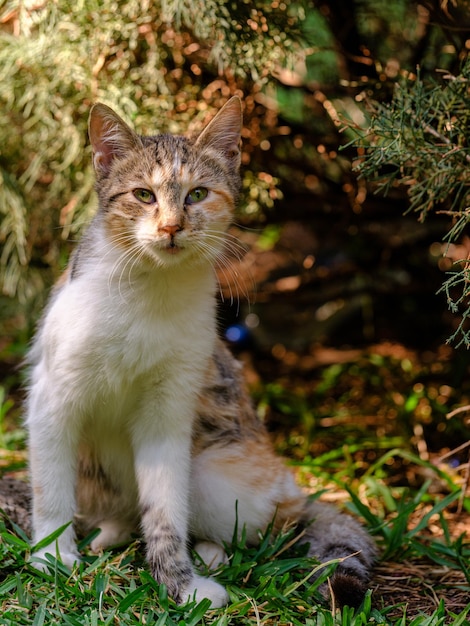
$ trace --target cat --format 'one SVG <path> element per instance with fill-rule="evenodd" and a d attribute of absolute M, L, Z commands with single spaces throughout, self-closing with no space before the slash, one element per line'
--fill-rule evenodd
<path fill-rule="evenodd" d="M 188 545 L 190 536 L 196 540 L 195 549 L 205 563 L 215 565 L 227 558 L 221 545 L 231 542 L 236 522 L 246 530 L 247 541 L 254 543 L 274 518 L 274 532 L 291 522 L 306 530 L 303 539 L 310 544 L 309 553 L 322 561 L 349 556 L 332 577 L 332 588 L 340 603 L 358 604 L 362 599 L 374 559 L 375 544 L 357 521 L 326 504 L 307 501 L 284 462 L 274 454 L 267 432 L 255 413 L 242 380 L 241 367 L 217 336 L 215 267 L 227 244 L 226 232 L 239 198 L 240 174 L 241 100 L 233 96 L 195 139 L 171 135 L 139 136 L 108 106 L 98 103 L 91 109 L 89 125 L 99 209 L 53 291 L 29 353 L 29 381 L 26 408 L 33 504 L 32 511 L 34 542 L 39 542 L 73 519 L 81 530 L 102 529 L 90 545 L 94 552 L 125 541 L 139 529 L 143 534 L 150 571 L 178 603 L 208 598 L 214 608 L 225 605 L 229 599 L 226 589 L 213 578 L 198 575 L 191 561 Z M 70 567 L 79 561 L 74 526 L 68 525 L 56 542 L 61 561 Z M 56 544 L 41 547 L 32 557 L 36 567 L 47 569 L 46 553 L 56 554 Z"/>

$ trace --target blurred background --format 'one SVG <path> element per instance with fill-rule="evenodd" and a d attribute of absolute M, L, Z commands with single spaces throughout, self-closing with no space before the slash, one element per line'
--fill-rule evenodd
<path fill-rule="evenodd" d="M 311 472 L 328 472 L 351 485 L 375 462 L 391 485 L 421 485 L 424 470 L 406 455 L 445 465 L 461 482 L 468 473 L 469 342 L 466 332 L 469 239 L 466 233 L 470 178 L 468 173 L 470 9 L 469 0 L 334 0 L 241 2 L 210 0 L 203 2 L 134 0 L 0 1 L 0 449 L 0 471 L 8 473 L 25 466 L 24 435 L 20 420 L 22 392 L 20 365 L 48 294 L 96 207 L 87 130 L 89 109 L 96 100 L 109 104 L 142 134 L 198 132 L 232 94 L 241 95 L 244 105 L 243 152 L 243 197 L 231 233 L 239 242 L 231 246 L 232 265 L 220 268 L 220 330 L 246 365 L 247 377 L 261 419 L 266 420 L 278 448 L 294 461 L 310 462 Z"/>

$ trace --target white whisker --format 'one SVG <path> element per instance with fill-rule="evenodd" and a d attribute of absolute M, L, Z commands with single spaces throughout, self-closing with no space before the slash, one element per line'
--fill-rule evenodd
<path fill-rule="evenodd" d="M 248 291 L 241 283 L 240 274 L 234 266 L 234 256 L 237 261 L 241 261 L 246 251 L 243 247 L 236 242 L 239 249 L 231 250 L 227 244 L 233 244 L 233 242 L 227 242 L 225 234 L 216 231 L 210 232 L 205 231 L 204 236 L 201 240 L 197 241 L 197 248 L 206 258 L 210 258 L 216 270 L 222 275 L 225 282 L 225 288 L 229 293 L 231 307 L 237 301 L 237 315 L 239 315 L 241 295 L 250 304 L 250 295 Z M 219 278 L 218 283 L 219 293 L 222 301 L 225 301 L 224 290 Z M 227 249 L 232 252 L 233 257 L 228 254 Z"/>
<path fill-rule="evenodd" d="M 219 269 L 224 276 L 229 292 L 231 305 L 233 305 L 235 299 L 233 294 L 230 280 L 229 280 L 225 271 L 225 265 L 222 261 L 219 250 L 211 246 L 206 242 L 198 241 L 196 245 L 197 250 L 214 265 L 214 269 Z M 221 284 L 216 271 L 215 273 L 220 297 L 222 302 L 224 302 L 225 298 Z M 237 291 L 237 301 L 239 300 Z"/>
<path fill-rule="evenodd" d="M 230 248 L 230 249 L 239 260 L 245 255 L 247 251 L 247 247 L 243 246 L 237 238 L 229 233 L 222 233 L 208 229 L 204 233 L 205 238 L 209 237 L 215 240 L 223 242 L 225 246 Z"/>
<path fill-rule="evenodd" d="M 236 268 L 236 262 L 242 262 L 247 252 L 247 248 L 242 245 L 237 238 L 229 233 L 221 233 L 209 230 L 204 233 L 204 239 L 214 240 L 217 242 L 223 242 L 225 250 L 222 250 L 217 257 L 217 268 L 222 263 L 229 272 L 234 281 L 237 291 L 238 299 L 241 291 L 241 293 L 250 305 L 250 296 L 247 288 L 241 288 L 240 283 L 240 274 Z M 251 283 L 251 289 L 252 293 L 256 293 L 256 284 L 252 274 L 247 266 L 246 271 Z M 231 253 L 234 258 L 228 255 L 226 251 Z M 225 272 L 223 276 L 227 279 Z"/>
<path fill-rule="evenodd" d="M 122 267 L 118 282 L 118 291 L 122 299 L 125 301 L 121 288 L 125 271 L 128 267 L 127 276 L 127 280 L 130 290 L 132 291 L 131 273 L 137 262 L 142 258 L 143 252 L 141 246 L 135 245 L 129 252 L 126 256 L 127 257 L 126 261 Z"/>
<path fill-rule="evenodd" d="M 264 229 L 260 228 L 250 227 L 234 221 L 232 221 L 232 226 L 244 231 L 257 234 L 261 234 L 263 230 Z"/>
<path fill-rule="evenodd" d="M 132 270 L 143 255 L 143 250 L 141 245 L 136 242 L 129 248 L 124 249 L 115 262 L 109 274 L 108 281 L 108 289 L 111 294 L 113 280 L 119 270 L 120 270 L 119 276 L 117 282 L 119 296 L 125 301 L 126 300 L 123 294 L 121 287 L 126 268 L 128 268 L 127 276 L 129 287 L 132 288 L 131 275 Z"/>

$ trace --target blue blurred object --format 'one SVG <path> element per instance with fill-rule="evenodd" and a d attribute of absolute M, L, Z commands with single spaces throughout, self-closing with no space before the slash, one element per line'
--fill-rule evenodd
<path fill-rule="evenodd" d="M 227 341 L 233 345 L 240 347 L 245 345 L 249 343 L 250 339 L 250 332 L 248 328 L 243 324 L 233 324 L 226 329 L 224 334 Z"/>

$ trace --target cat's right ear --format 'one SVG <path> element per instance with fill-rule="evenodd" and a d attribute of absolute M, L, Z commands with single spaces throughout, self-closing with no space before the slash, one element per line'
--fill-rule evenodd
<path fill-rule="evenodd" d="M 242 124 L 242 110 L 241 101 L 238 96 L 233 96 L 220 110 L 197 138 L 196 145 L 209 147 L 215 149 L 227 159 L 234 166 L 238 168 L 240 164 L 240 144 Z"/>
<path fill-rule="evenodd" d="M 137 134 L 109 107 L 101 103 L 96 103 L 91 110 L 89 120 L 89 136 L 93 151 L 93 164 L 97 175 L 102 176 L 108 175 L 112 163 L 115 158 L 121 158 L 127 154 L 130 149 L 140 146 L 140 140 Z"/>

